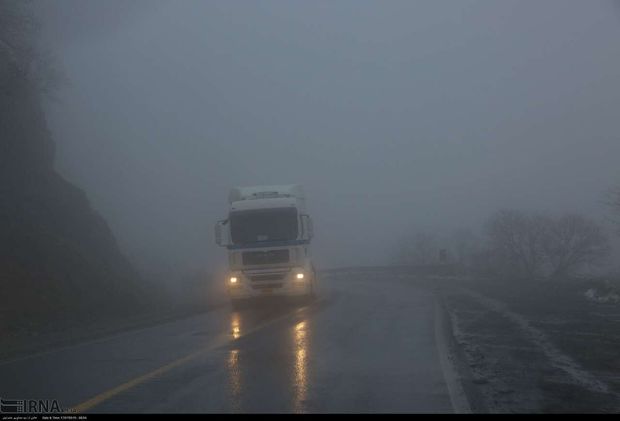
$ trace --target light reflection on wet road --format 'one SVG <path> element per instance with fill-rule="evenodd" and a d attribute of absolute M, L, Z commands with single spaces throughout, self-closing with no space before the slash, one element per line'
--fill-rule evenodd
<path fill-rule="evenodd" d="M 273 301 L 237 311 L 225 307 L 202 315 L 124 334 L 27 359 L 0 364 L 0 396 L 20 398 L 57 398 L 64 407 L 90 402 L 83 409 L 93 412 L 431 412 L 451 412 L 452 408 L 437 355 L 433 327 L 433 298 L 430 292 L 382 279 L 359 280 L 345 274 L 325 278 L 322 298 L 309 305 L 292 305 Z"/>
<path fill-rule="evenodd" d="M 293 406 L 293 412 L 304 412 L 305 408 L 304 404 L 306 399 L 308 386 L 307 371 L 307 340 L 306 336 L 307 322 L 303 321 L 295 325 L 294 332 L 295 361 L 294 370 L 294 375 L 292 380 L 292 384 L 296 391 Z"/>

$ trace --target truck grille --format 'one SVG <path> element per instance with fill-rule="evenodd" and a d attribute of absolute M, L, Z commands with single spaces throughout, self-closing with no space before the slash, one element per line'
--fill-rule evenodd
<path fill-rule="evenodd" d="M 256 284 L 252 285 L 252 288 L 257 290 L 270 289 L 281 288 L 283 284 L 281 283 L 272 283 L 270 284 Z"/>
<path fill-rule="evenodd" d="M 289 260 L 289 249 L 281 249 L 279 250 L 260 251 L 244 252 L 242 255 L 242 260 L 244 265 L 257 265 L 270 264 L 287 263 Z"/>
<path fill-rule="evenodd" d="M 283 280 L 284 274 L 264 274 L 262 275 L 254 275 L 250 276 L 250 279 L 254 282 L 275 281 Z"/>

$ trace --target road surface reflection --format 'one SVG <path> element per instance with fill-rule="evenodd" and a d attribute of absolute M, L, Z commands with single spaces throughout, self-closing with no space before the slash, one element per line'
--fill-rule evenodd
<path fill-rule="evenodd" d="M 248 343 L 245 338 L 275 321 L 286 320 L 290 315 L 294 323 L 289 329 L 290 335 L 285 339 L 288 350 L 285 355 L 291 356 L 282 358 L 277 366 L 284 379 L 290 384 L 288 388 L 291 392 L 292 405 L 294 413 L 306 412 L 306 402 L 309 388 L 308 379 L 308 339 L 309 325 L 305 308 L 277 305 L 273 306 L 262 306 L 231 312 L 229 326 L 229 336 L 232 340 L 227 355 L 226 364 L 228 380 L 228 391 L 232 411 L 239 412 L 243 411 L 244 394 L 248 393 L 244 379 L 251 382 L 258 380 L 249 370 L 255 370 L 253 359 L 254 355 L 243 346 Z M 272 379 L 275 373 L 271 372 L 268 378 Z"/>
<path fill-rule="evenodd" d="M 294 388 L 295 392 L 293 408 L 295 412 L 304 412 L 308 388 L 307 363 L 307 355 L 308 351 L 307 342 L 307 321 L 301 321 L 294 328 L 293 334 L 294 334 L 295 357 L 294 368 Z"/>
<path fill-rule="evenodd" d="M 241 410 L 241 403 L 242 379 L 239 361 L 239 350 L 233 343 L 233 348 L 229 350 L 228 354 L 227 369 L 228 367 L 229 380 L 230 398 L 232 409 L 237 412 Z M 233 312 L 231 315 L 231 334 L 234 340 L 238 339 L 241 335 L 241 318 L 239 312 Z"/>

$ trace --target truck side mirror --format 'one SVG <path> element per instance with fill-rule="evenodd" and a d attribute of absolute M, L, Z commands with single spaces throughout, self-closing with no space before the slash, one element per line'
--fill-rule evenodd
<path fill-rule="evenodd" d="M 314 234 L 313 227 L 313 223 L 312 219 L 308 216 L 307 222 L 307 226 L 308 238 L 311 239 L 313 238 Z"/>
<path fill-rule="evenodd" d="M 302 223 L 303 235 L 306 239 L 310 240 L 313 236 L 313 227 L 312 220 L 309 215 L 303 214 L 302 216 L 301 214 Z"/>
<path fill-rule="evenodd" d="M 218 246 L 226 246 L 229 245 L 225 243 L 224 238 L 224 225 L 229 221 L 225 220 L 221 220 L 223 221 L 218 221 L 215 226 L 215 241 Z"/>

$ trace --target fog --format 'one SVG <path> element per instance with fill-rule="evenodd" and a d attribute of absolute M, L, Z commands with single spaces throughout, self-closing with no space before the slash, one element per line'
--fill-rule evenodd
<path fill-rule="evenodd" d="M 604 222 L 608 211 L 602 203 L 605 191 L 620 181 L 620 83 L 620 23 L 617 4 L 611 1 L 259 1 L 88 1 L 66 0 L 38 4 L 47 38 L 68 80 L 48 105 L 47 116 L 57 147 L 57 170 L 86 191 L 94 207 L 106 218 L 126 255 L 144 272 L 170 278 L 219 265 L 226 255 L 213 241 L 213 224 L 226 216 L 228 188 L 239 185 L 303 183 L 315 224 L 314 251 L 318 267 L 387 263 L 391 246 L 404 233 L 422 230 L 441 236 L 463 227 L 478 229 L 490 213 L 500 208 L 581 212 Z"/>

